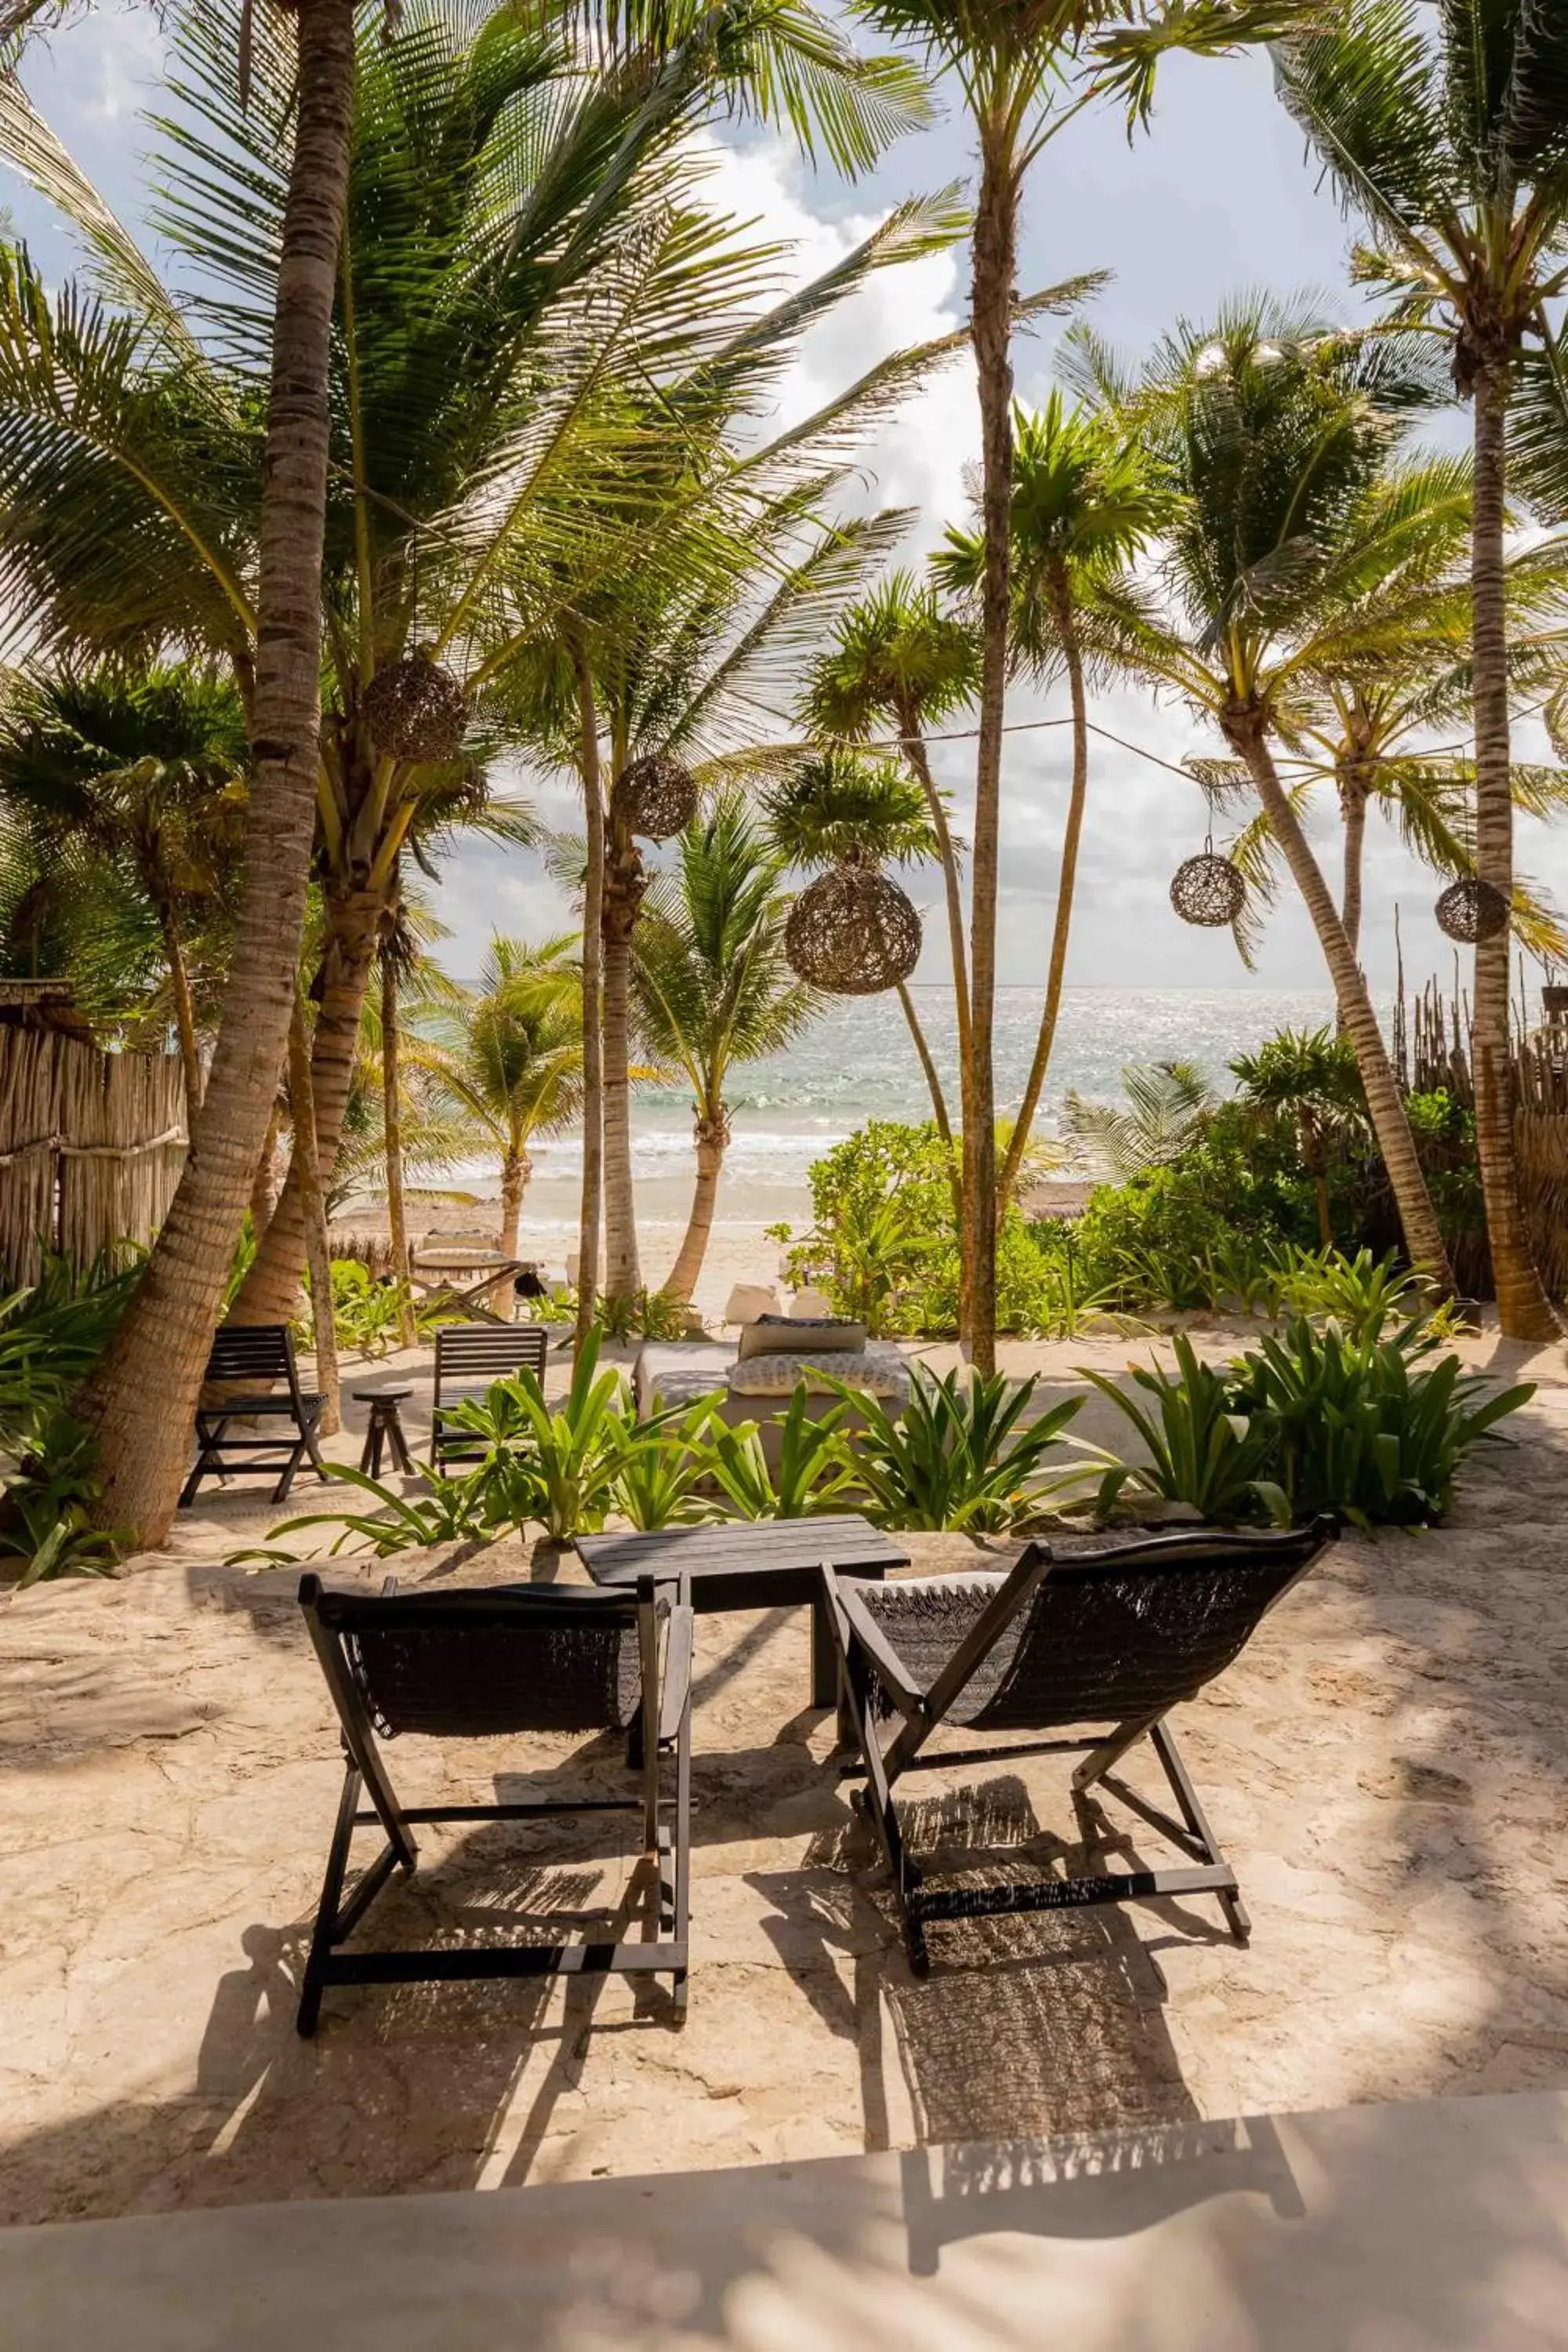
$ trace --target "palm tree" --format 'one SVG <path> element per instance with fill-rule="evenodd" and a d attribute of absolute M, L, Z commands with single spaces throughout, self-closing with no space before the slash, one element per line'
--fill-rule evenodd
<path fill-rule="evenodd" d="M 681 1300 L 690 1300 L 706 1255 L 731 1129 L 725 1089 L 732 1066 L 784 1049 L 820 1010 L 821 1000 L 790 973 L 783 944 L 789 900 L 781 887 L 784 867 L 738 791 L 728 790 L 680 837 L 676 868 L 653 881 L 634 945 L 633 981 L 639 1031 L 654 1056 L 684 1071 L 693 1094 L 696 1182 L 687 1231 L 664 1288 Z"/>
<path fill-rule="evenodd" d="M 140 1292 L 81 1402 L 100 1434 L 108 1523 L 161 1534 L 179 1488 L 184 1434 L 284 1059 L 316 824 L 332 871 L 335 933 L 315 1032 L 322 1130 L 339 1122 L 381 898 L 410 818 L 397 762 L 370 756 L 363 695 L 415 634 L 426 519 L 442 518 L 441 553 L 470 567 L 459 628 L 480 635 L 479 605 L 517 575 L 510 560 L 585 408 L 631 370 L 645 386 L 649 340 L 625 323 L 611 262 L 652 290 L 639 322 L 656 346 L 678 288 L 643 238 L 634 266 L 626 234 L 668 203 L 675 142 L 713 106 L 822 124 L 825 145 L 858 163 L 924 110 L 907 73 L 862 58 L 796 0 L 753 0 L 690 14 L 668 38 L 626 43 L 606 25 L 588 76 L 553 28 L 507 13 L 475 29 L 426 16 L 390 38 L 340 0 L 254 16 L 220 0 L 191 0 L 174 37 L 184 121 L 164 144 L 163 233 L 196 283 L 172 295 L 8 77 L 0 106 L 0 151 L 61 207 L 92 250 L 99 293 L 67 287 L 53 303 L 24 256 L 0 256 L 0 389 L 10 423 L 0 467 L 0 532 L 40 640 L 58 651 L 157 646 L 173 635 L 229 660 L 249 707 L 256 797 L 229 989 L 198 1145 Z M 330 499 L 338 517 L 327 629 L 340 725 L 319 757 L 324 561 Z M 457 512 L 476 475 L 483 479 L 489 530 Z M 350 220 L 351 152 L 357 136 L 362 201 Z M 254 427 L 266 395 L 266 447 Z"/>
<path fill-rule="evenodd" d="M 1307 23 L 1276 49 L 1277 88 L 1347 204 L 1366 220 L 1376 246 L 1358 255 L 1358 276 L 1391 293 L 1399 320 L 1440 324 L 1451 346 L 1455 386 L 1474 406 L 1474 475 L 1471 565 L 1477 875 L 1512 901 L 1514 884 L 1505 526 L 1510 403 L 1528 341 L 1551 338 L 1547 307 L 1567 289 L 1568 181 L 1568 16 L 1531 0 L 1473 0 L 1444 8 L 1431 28 L 1414 0 L 1350 0 L 1342 11 Z M 1520 1204 L 1514 1151 L 1508 928 L 1476 944 L 1472 1034 L 1478 1150 L 1501 1328 L 1507 1337 L 1550 1339 L 1561 1327 L 1534 1265 Z"/>
<path fill-rule="evenodd" d="M 1217 726 L 1233 757 L 1244 765 L 1319 937 L 1414 1261 L 1441 1290 L 1452 1287 L 1447 1252 L 1368 990 L 1332 897 L 1279 773 L 1274 744 L 1294 737 L 1293 697 L 1399 642 L 1405 615 L 1368 610 L 1359 598 L 1363 581 L 1380 565 L 1379 534 L 1395 527 L 1369 498 L 1409 413 L 1430 391 L 1409 352 L 1388 343 L 1332 332 L 1312 313 L 1253 302 L 1230 309 L 1213 331 L 1184 327 L 1163 345 L 1138 384 L 1129 384 L 1089 346 L 1089 367 L 1153 446 L 1178 504 L 1153 591 L 1131 586 L 1103 595 L 1093 626 L 1109 653 L 1154 686 L 1173 690 Z"/>
<path fill-rule="evenodd" d="M 1103 584 L 1114 582 L 1170 519 L 1171 504 L 1136 439 L 1109 413 L 1068 405 L 1054 389 L 1043 411 L 1032 415 L 1020 407 L 1014 412 L 1011 571 L 1013 660 L 1045 684 L 1065 674 L 1072 721 L 1072 773 L 1043 1008 L 1032 1061 L 998 1182 L 1001 1206 L 1012 1197 L 1038 1107 L 1059 1018 L 1089 779 L 1089 728 L 1084 650 L 1078 614 Z M 948 589 L 972 595 L 984 581 L 984 548 L 983 535 L 951 530 L 936 561 L 937 576 Z"/>
<path fill-rule="evenodd" d="M 1364 1102 L 1355 1055 L 1344 1040 L 1333 1038 L 1325 1026 L 1312 1032 L 1284 1030 L 1266 1042 L 1255 1055 L 1237 1057 L 1229 1064 L 1243 1099 L 1253 1110 L 1289 1117 L 1296 1126 L 1301 1161 L 1313 1185 L 1321 1245 L 1327 1251 L 1334 1246 L 1328 1180 L 1330 1145 L 1336 1134 L 1364 1118 Z"/>
<path fill-rule="evenodd" d="M 1291 800 L 1301 811 L 1321 784 L 1332 786 L 1342 823 L 1342 870 L 1340 912 L 1352 949 L 1358 951 L 1363 920 L 1364 846 L 1368 814 L 1378 808 L 1397 826 L 1407 849 L 1449 876 L 1473 871 L 1474 762 L 1466 747 L 1472 698 L 1468 561 L 1472 474 L 1468 458 L 1421 457 L 1391 466 L 1367 493 L 1369 569 L 1347 603 L 1386 625 L 1397 610 L 1400 618 L 1384 648 L 1316 679 L 1316 696 L 1297 707 Z M 1509 613 L 1520 630 L 1510 649 L 1510 686 L 1515 693 L 1549 691 L 1558 673 L 1562 647 L 1555 629 L 1539 625 L 1555 614 L 1563 594 L 1563 550 L 1550 543 L 1514 554 L 1509 564 Z M 1568 801 L 1568 777 L 1556 766 L 1515 761 L 1511 772 L 1514 805 L 1533 814 L 1549 815 Z M 1258 811 L 1228 848 L 1260 900 L 1272 897 L 1271 835 L 1266 812 Z M 1551 912 L 1521 882 L 1515 892 L 1515 933 L 1538 953 L 1563 953 L 1560 931 Z M 1240 764 L 1198 763 L 1212 797 L 1221 801 L 1232 787 L 1250 800 L 1250 779 Z"/>
<path fill-rule="evenodd" d="M 1120 1182 L 1151 1169 L 1175 1164 L 1193 1148 L 1215 1106 L 1215 1097 L 1205 1075 L 1195 1065 L 1181 1059 L 1123 1067 L 1121 1074 L 1126 1102 L 1122 1106 L 1088 1099 L 1070 1089 L 1066 1101 L 1068 1132 L 1076 1143 L 1089 1147 Z"/>
<path fill-rule="evenodd" d="M 191 1117 L 200 1108 L 203 1088 L 197 1032 L 197 994 L 215 997 L 221 966 L 192 972 L 193 933 L 209 934 L 197 944 L 218 950 L 213 919 L 232 915 L 246 801 L 247 740 L 243 705 L 228 679 L 189 666 L 163 665 L 135 672 L 113 667 L 14 675 L 0 708 L 0 814 L 33 835 L 39 869 L 60 868 L 63 887 L 102 902 L 106 866 L 147 908 L 159 938 Z"/>
<path fill-rule="evenodd" d="M 894 763 L 843 750 L 831 750 L 802 760 L 763 794 L 763 805 L 773 845 L 786 865 L 813 871 L 837 866 L 903 864 L 940 857 L 942 839 L 931 817 L 929 798 L 917 774 Z M 909 987 L 900 980 L 896 992 L 931 1097 L 934 1119 L 944 1143 L 954 1143 L 949 1110 L 939 1073 Z M 955 1209 L 961 1201 L 962 1171 L 954 1159 Z"/>
<path fill-rule="evenodd" d="M 500 1250 L 510 1259 L 518 1255 L 523 1202 L 531 1169 L 529 1146 L 535 1139 L 562 1131 L 581 1115 L 584 1087 L 584 1034 L 581 978 L 575 935 L 560 935 L 536 947 L 498 933 L 491 940 L 477 990 L 417 1015 L 405 1052 L 407 1066 L 423 1078 L 435 1102 L 468 1121 L 473 1139 L 494 1150 L 500 1158 Z"/>
<path fill-rule="evenodd" d="M 979 682 L 978 641 L 967 622 L 940 607 L 934 584 L 899 570 L 841 615 L 827 646 L 812 664 L 797 709 L 801 722 L 816 739 L 854 744 L 890 729 L 896 731 L 900 751 L 924 796 L 931 835 L 942 873 L 958 1040 L 961 1122 L 967 1123 L 970 1067 L 970 998 L 959 849 L 950 828 L 946 799 L 935 782 L 928 754 L 926 730 L 972 702 Z"/>

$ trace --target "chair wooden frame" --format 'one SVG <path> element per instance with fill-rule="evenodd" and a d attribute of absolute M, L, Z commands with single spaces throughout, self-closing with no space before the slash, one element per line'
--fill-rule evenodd
<path fill-rule="evenodd" d="M 179 1497 L 179 1507 L 189 1507 L 205 1478 L 226 1479 L 234 1470 L 279 1471 L 271 1501 L 285 1502 L 302 1459 L 308 1455 L 319 1477 L 327 1475 L 317 1439 L 323 1397 L 300 1389 L 290 1331 L 286 1325 L 226 1326 L 215 1333 L 203 1384 L 281 1382 L 281 1391 L 259 1389 L 231 1395 L 214 1406 L 198 1406 L 195 1416 L 196 1457 Z M 240 1437 L 228 1434 L 231 1422 L 286 1418 L 292 1423 L 292 1439 L 279 1433 Z"/>
<path fill-rule="evenodd" d="M 525 1369 L 543 1382 L 550 1331 L 542 1323 L 527 1324 L 461 1324 L 438 1326 L 435 1334 L 435 1363 L 429 1462 L 437 1470 L 447 1462 L 478 1462 L 485 1452 L 484 1440 L 471 1432 L 444 1428 L 445 1411 L 454 1403 L 482 1398 L 490 1385 Z"/>
<path fill-rule="evenodd" d="M 669 1975 L 672 2022 L 685 2020 L 689 1960 L 693 1616 L 688 1579 L 672 1590 L 646 1577 L 626 1595 L 553 1588 L 468 1589 L 451 1592 L 365 1593 L 329 1590 L 309 1572 L 300 1582 L 299 1602 L 339 1717 L 346 1770 L 300 1991 L 296 2030 L 306 2039 L 316 2033 L 323 1992 L 331 1985 L 592 1974 Z M 458 1806 L 402 1806 L 394 1790 L 347 1644 L 360 1632 L 426 1626 L 554 1627 L 588 1621 L 637 1629 L 641 1665 L 641 1706 L 630 1735 L 628 1762 L 640 1777 L 639 1795 Z M 417 1865 L 416 1824 L 512 1821 L 629 1811 L 642 1816 L 644 1861 L 654 1868 L 639 1942 L 595 1941 L 353 1952 L 342 1948 L 397 1870 L 412 1874 Z M 343 1892 L 354 1832 L 379 1824 L 386 1841 L 345 1901 Z M 666 1761 L 673 1762 L 674 1794 L 662 1795 Z"/>
<path fill-rule="evenodd" d="M 1101 1727 L 1086 1738 L 1036 1737 L 926 1753 L 929 1742 L 984 1663 L 1055 1569 L 1125 1568 L 1150 1561 L 1179 1570 L 1183 1555 L 1232 1551 L 1278 1568 L 1296 1556 L 1293 1570 L 1258 1608 L 1258 1620 L 1300 1580 L 1340 1530 L 1326 1516 L 1304 1529 L 1262 1534 L 1202 1530 L 1072 1554 L 1058 1562 L 1044 1544 L 1030 1543 L 934 1678 L 923 1689 L 906 1668 L 886 1630 L 875 1622 L 862 1589 L 825 1564 L 822 1572 L 841 1675 L 841 1706 L 860 1758 L 840 1767 L 846 1776 L 865 1780 L 855 1800 L 877 1833 L 889 1871 L 911 1968 L 922 1977 L 931 1969 L 925 1930 L 930 1922 L 1088 1906 L 1159 1897 L 1216 1896 L 1233 1937 L 1245 1946 L 1251 1926 L 1235 1871 L 1222 1851 L 1164 1717 L 1192 1689 L 1153 1711 L 1120 1712 L 1110 1677 Z M 1053 1876 L 978 1888 L 931 1889 L 909 1850 L 893 1791 L 905 1773 L 1056 1753 L 1080 1755 L 1070 1787 L 1086 1847 L 1089 1793 L 1104 1787 L 1184 1857 L 1186 1866 Z M 1147 1738 L 1174 1800 L 1175 1814 L 1156 1806 L 1115 1774 L 1115 1766 Z M 890 1706 L 895 1729 L 884 1746 L 875 1717 L 878 1688 Z"/>

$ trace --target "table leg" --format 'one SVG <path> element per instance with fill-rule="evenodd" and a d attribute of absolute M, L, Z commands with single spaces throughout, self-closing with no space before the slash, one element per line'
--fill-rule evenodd
<path fill-rule="evenodd" d="M 390 1424 L 389 1438 L 393 1452 L 394 1465 L 405 1475 L 414 1475 L 414 1464 L 401 1424 L 400 1415 L 395 1411 Z"/>

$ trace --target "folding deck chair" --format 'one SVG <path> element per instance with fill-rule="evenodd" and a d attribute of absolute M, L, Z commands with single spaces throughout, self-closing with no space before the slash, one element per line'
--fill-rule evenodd
<path fill-rule="evenodd" d="M 692 1617 L 689 1580 L 640 1579 L 635 1591 L 597 1591 L 550 1586 L 371 1593 L 326 1588 L 310 1572 L 301 1579 L 299 1600 L 340 1719 L 346 1773 L 301 1990 L 296 2026 L 303 2037 L 314 2034 L 327 1985 L 616 1973 L 670 1976 L 674 2022 L 685 2017 L 689 1928 Z M 351 1952 L 342 1948 L 395 1872 L 416 1868 L 416 1823 L 518 1821 L 624 1811 L 642 1814 L 644 1862 L 652 1865 L 640 1941 L 576 1940 Z M 641 1776 L 638 1794 L 479 1805 L 403 1806 L 395 1792 L 377 1741 L 408 1731 L 439 1738 L 490 1738 L 521 1731 L 627 1731 L 629 1769 Z M 342 1893 L 355 1830 L 379 1823 L 386 1841 L 345 1902 Z M 667 1758 L 674 1759 L 674 1797 L 660 1797 Z"/>
<path fill-rule="evenodd" d="M 474 1433 L 444 1428 L 444 1411 L 461 1402 L 482 1399 L 493 1383 L 526 1368 L 542 1381 L 549 1333 L 544 1325 L 458 1324 L 437 1327 L 435 1336 L 435 1369 L 430 1452 L 431 1467 L 439 1468 L 448 1462 L 478 1462 L 485 1453 L 485 1441 Z"/>
<path fill-rule="evenodd" d="M 846 1706 L 862 1761 L 844 1769 L 867 1782 L 856 1799 L 875 1827 L 889 1867 L 912 1969 L 929 1973 L 925 1930 L 929 1922 L 1168 1896 L 1216 1895 L 1235 1938 L 1245 1944 L 1251 1929 L 1234 1871 L 1221 1852 L 1164 1719 L 1172 1708 L 1194 1696 L 1235 1660 L 1268 1609 L 1300 1579 L 1339 1531 L 1334 1519 L 1321 1517 L 1301 1530 L 1263 1534 L 1193 1531 L 1054 1557 L 1047 1547 L 1031 1542 L 1008 1573 L 976 1572 L 873 1584 L 823 1570 Z M 907 1847 L 894 1791 L 905 1772 L 986 1762 L 1037 1753 L 1081 1753 L 1071 1786 L 1085 1851 L 1095 1843 L 1088 1791 L 1103 1786 L 1186 1857 L 1186 1867 L 1037 1878 L 1026 1883 L 960 1888 L 930 1888 Z M 1115 1766 L 1146 1738 L 1175 1800 L 1175 1818 L 1113 1775 Z M 933 1733 L 947 1723 L 971 1730 L 1027 1733 L 1014 1742 L 926 1752 Z M 1088 1737 L 1046 1737 L 1077 1727 L 1094 1727 Z"/>
<path fill-rule="evenodd" d="M 280 1472 L 271 1500 L 277 1505 L 286 1500 L 302 1457 L 308 1454 L 319 1476 L 326 1477 L 317 1437 L 323 1401 L 320 1393 L 301 1391 L 289 1329 L 286 1325 L 226 1326 L 215 1333 L 203 1385 L 240 1382 L 255 1385 L 212 1406 L 198 1406 L 195 1417 L 197 1455 L 179 1498 L 179 1507 L 189 1507 L 205 1477 L 226 1478 L 237 1469 Z M 230 1436 L 229 1425 L 234 1420 L 286 1421 L 293 1432 Z"/>

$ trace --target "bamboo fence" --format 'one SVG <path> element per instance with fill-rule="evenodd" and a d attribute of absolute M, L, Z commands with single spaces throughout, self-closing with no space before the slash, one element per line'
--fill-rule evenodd
<path fill-rule="evenodd" d="M 150 1245 L 167 1213 L 184 1163 L 186 1143 L 183 1072 L 178 1057 L 105 1053 L 74 1037 L 47 1030 L 0 1025 L 0 1269 L 13 1284 L 36 1279 L 45 1249 L 58 1251 L 80 1265 L 101 1253 Z"/>

